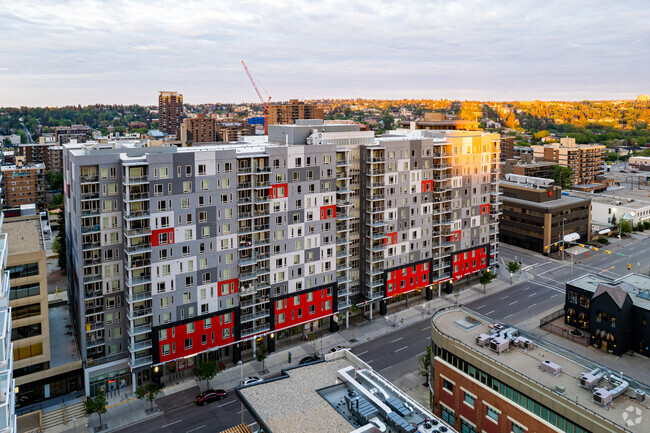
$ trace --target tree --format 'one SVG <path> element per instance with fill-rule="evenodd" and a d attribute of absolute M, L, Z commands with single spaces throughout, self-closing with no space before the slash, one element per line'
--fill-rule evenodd
<path fill-rule="evenodd" d="M 426 381 L 424 386 L 428 385 L 430 376 L 431 369 L 432 355 L 432 349 L 431 345 L 427 345 L 425 349 L 425 353 L 421 356 L 420 361 L 420 365 L 419 374 L 425 377 Z"/>
<path fill-rule="evenodd" d="M 479 279 L 480 284 L 482 284 L 484 288 L 484 295 L 486 292 L 486 285 L 491 283 L 496 277 L 497 276 L 493 274 L 488 270 L 483 272 Z"/>
<path fill-rule="evenodd" d="M 512 275 L 517 272 L 521 270 L 521 266 L 518 262 L 514 261 L 510 261 L 507 265 L 507 270 L 509 271 L 510 275 L 510 284 L 512 284 Z"/>
<path fill-rule="evenodd" d="M 107 400 L 104 392 L 100 392 L 98 395 L 93 398 L 87 398 L 84 403 L 85 413 L 89 416 L 94 413 L 98 414 L 99 420 L 99 430 L 103 429 L 102 428 L 102 424 L 101 415 L 107 412 Z"/>
<path fill-rule="evenodd" d="M 616 224 L 616 215 L 614 214 L 611 219 L 611 224 Z"/>
<path fill-rule="evenodd" d="M 385 130 L 389 130 L 393 129 L 394 123 L 394 118 L 390 113 L 386 113 L 382 118 Z"/>
<path fill-rule="evenodd" d="M 627 234 L 632 232 L 633 230 L 633 226 L 631 222 L 626 220 L 621 222 L 620 227 L 621 234 Z"/>
<path fill-rule="evenodd" d="M 572 170 L 570 167 L 566 167 L 559 165 L 554 165 L 550 171 L 549 177 L 555 181 L 555 184 L 560 186 L 564 189 L 569 189 L 572 185 Z"/>
<path fill-rule="evenodd" d="M 309 337 L 309 342 L 312 347 L 314 355 L 317 351 L 317 338 L 315 334 L 311 334 Z"/>
<path fill-rule="evenodd" d="M 151 406 L 149 411 L 153 412 L 153 403 L 157 395 L 161 392 L 161 388 L 159 384 L 155 382 L 149 382 L 146 386 L 137 388 L 135 393 L 137 398 L 141 400 L 145 400 L 150 402 Z"/>
<path fill-rule="evenodd" d="M 460 295 L 460 287 L 456 286 L 454 287 L 453 288 L 453 294 L 455 298 L 455 304 L 458 304 L 458 300 Z"/>
<path fill-rule="evenodd" d="M 256 359 L 257 361 L 262 363 L 262 372 L 266 371 L 265 370 L 265 359 L 267 358 L 268 354 L 268 350 L 265 344 L 263 343 L 262 343 L 257 346 L 255 356 L 256 354 Z"/>
<path fill-rule="evenodd" d="M 206 388 L 210 389 L 210 381 L 218 374 L 222 371 L 219 365 L 214 360 L 208 359 L 200 359 L 196 361 L 195 366 L 193 370 L 195 377 L 197 381 L 206 380 Z"/>
<path fill-rule="evenodd" d="M 11 140 L 8 138 L 4 138 L 3 141 L 3 145 L 6 146 L 11 146 L 12 144 Z"/>
<path fill-rule="evenodd" d="M 54 206 L 58 206 L 62 204 L 63 204 L 64 198 L 63 194 L 56 194 L 52 197 L 52 202 L 50 203 Z"/>
<path fill-rule="evenodd" d="M 56 252 L 58 256 L 58 265 L 60 269 L 65 273 L 67 269 L 67 241 L 65 231 L 65 207 L 63 207 L 60 212 L 58 218 L 58 232 L 52 246 L 54 252 Z"/>

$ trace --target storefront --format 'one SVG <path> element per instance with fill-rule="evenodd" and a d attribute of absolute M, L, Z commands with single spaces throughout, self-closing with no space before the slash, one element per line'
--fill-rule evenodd
<path fill-rule="evenodd" d="M 94 376 L 90 373 L 88 386 L 89 388 L 90 396 L 95 396 L 101 392 L 105 393 L 114 391 L 128 387 L 131 383 L 131 373 L 128 367 L 108 372 Z"/>

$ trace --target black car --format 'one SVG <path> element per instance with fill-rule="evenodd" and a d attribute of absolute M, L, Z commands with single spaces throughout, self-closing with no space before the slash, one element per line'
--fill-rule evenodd
<path fill-rule="evenodd" d="M 226 391 L 221 389 L 216 390 L 208 390 L 198 395 L 195 399 L 195 403 L 198 405 L 202 405 L 204 406 L 213 401 L 217 401 L 222 399 L 226 397 L 227 395 Z"/>
<path fill-rule="evenodd" d="M 302 365 L 318 361 L 321 359 L 319 357 L 314 355 L 310 355 L 303 358 L 299 361 L 299 365 Z"/>

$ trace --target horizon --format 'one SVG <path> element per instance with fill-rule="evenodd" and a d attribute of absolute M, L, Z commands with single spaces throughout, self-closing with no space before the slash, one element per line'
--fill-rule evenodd
<path fill-rule="evenodd" d="M 0 17 L 1 54 L 4 61 L 0 69 L 1 107 L 43 106 L 156 104 L 158 89 L 175 89 L 192 105 L 212 100 L 224 103 L 257 103 L 258 98 L 240 62 L 243 58 L 262 91 L 277 100 L 351 99 L 350 93 L 364 99 L 440 99 L 486 101 L 566 101 L 634 99 L 638 94 L 650 93 L 650 58 L 641 54 L 650 51 L 650 4 L 644 2 L 575 1 L 568 4 L 555 0 L 540 4 L 532 0 L 499 2 L 425 1 L 390 2 L 333 0 L 322 2 L 289 0 L 271 3 L 252 1 L 216 4 L 193 0 L 181 4 L 164 0 L 156 6 L 137 0 L 119 0 L 108 3 L 97 0 L 80 0 L 15 2 L 0 0 L 4 12 Z"/>

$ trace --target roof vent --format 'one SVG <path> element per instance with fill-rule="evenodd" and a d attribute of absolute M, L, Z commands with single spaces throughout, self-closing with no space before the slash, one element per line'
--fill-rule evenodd
<path fill-rule="evenodd" d="M 539 368 L 543 371 L 549 372 L 555 376 L 559 376 L 562 372 L 562 367 L 548 360 L 543 360 L 545 361 L 541 362 Z"/>

